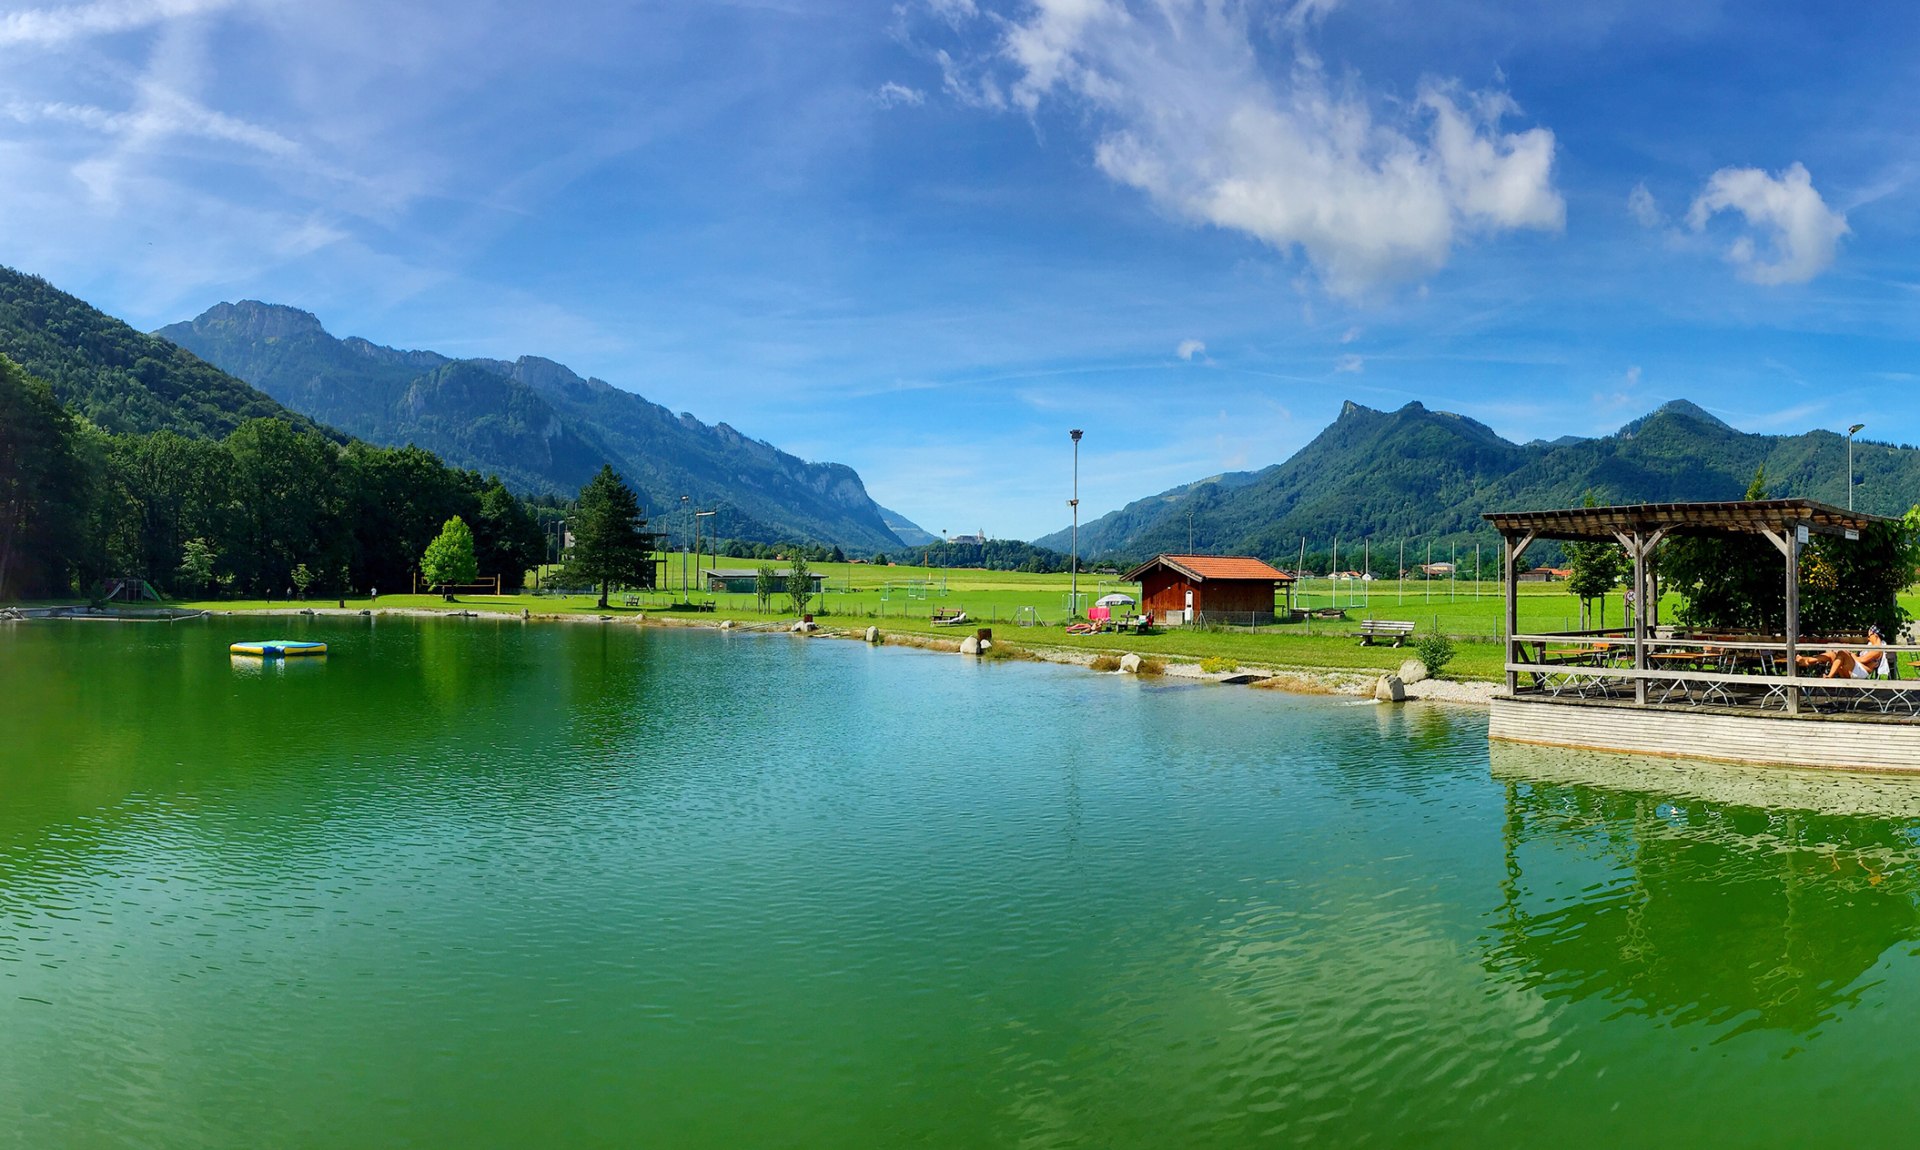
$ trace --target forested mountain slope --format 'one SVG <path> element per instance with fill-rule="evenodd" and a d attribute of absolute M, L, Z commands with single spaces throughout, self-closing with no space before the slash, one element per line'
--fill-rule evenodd
<path fill-rule="evenodd" d="M 418 443 L 463 466 L 499 473 L 525 490 L 571 493 L 603 462 L 610 463 L 637 489 L 659 525 L 679 535 L 690 533 L 692 508 L 720 510 L 702 529 L 721 537 L 772 542 L 787 539 L 833 543 L 857 551 L 900 547 L 856 472 L 840 464 L 806 462 L 722 424 L 711 426 L 543 358 L 455 360 L 429 351 L 399 351 L 356 339 L 335 339 L 309 312 L 246 300 L 216 306 L 189 323 L 174 324 L 156 333 L 243 377 L 285 404 L 378 444 Z"/>
<path fill-rule="evenodd" d="M 1304 536 L 1309 553 L 1325 552 L 1336 536 L 1350 544 L 1370 536 L 1378 544 L 1403 538 L 1442 545 L 1488 537 L 1478 515 L 1499 508 L 1531 509 L 1578 504 L 1588 491 L 1603 502 L 1677 501 L 1739 498 L 1760 466 L 1774 495 L 1846 503 L 1845 437 L 1827 430 L 1778 437 L 1740 432 L 1687 401 L 1674 401 L 1604 437 L 1514 444 L 1474 420 L 1414 404 L 1386 413 L 1349 402 L 1335 422 L 1288 460 L 1255 473 L 1216 477 L 1141 500 L 1080 527 L 1082 555 L 1130 559 L 1189 548 L 1212 552 L 1253 554 L 1282 561 L 1297 554 Z M 1895 515 L 1920 501 L 1920 451 L 1886 444 L 1856 443 L 1857 505 L 1863 510 Z M 1062 530 L 1035 542 L 1064 550 L 1069 534 Z"/>
<path fill-rule="evenodd" d="M 34 276 L 0 266 L 0 353 L 52 387 L 55 396 L 69 409 L 106 430 L 120 434 L 168 430 L 196 437 L 222 437 L 250 418 L 280 416 L 305 429 L 313 425 L 245 382 L 165 340 L 142 333 Z"/>

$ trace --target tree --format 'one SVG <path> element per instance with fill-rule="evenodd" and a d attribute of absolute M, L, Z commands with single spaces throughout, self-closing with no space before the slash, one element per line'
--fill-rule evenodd
<path fill-rule="evenodd" d="M 1704 535 L 1669 538 L 1657 549 L 1653 565 L 1662 586 L 1679 594 L 1683 601 L 1677 614 L 1680 622 L 1690 627 L 1776 633 L 1784 628 L 1785 612 L 1784 562 L 1774 545 L 1760 536 L 1742 534 L 1727 536 Z M 1751 501 L 1770 497 L 1763 466 L 1757 470 L 1744 496 Z"/>
<path fill-rule="evenodd" d="M 793 604 L 796 615 L 804 616 L 813 594 L 812 576 L 806 558 L 802 555 L 796 554 L 792 561 L 786 584 L 786 590 Z"/>
<path fill-rule="evenodd" d="M 478 573 L 473 534 L 462 518 L 455 516 L 446 521 L 439 536 L 429 544 L 421 560 L 421 575 L 429 585 L 442 587 L 445 598 L 452 600 L 451 585 L 473 582 Z"/>
<path fill-rule="evenodd" d="M 1569 541 L 1563 544 L 1563 550 L 1572 573 L 1567 584 L 1568 591 L 1580 599 L 1582 629 L 1589 625 L 1590 603 L 1597 598 L 1601 598 L 1617 584 L 1625 568 L 1625 556 L 1617 544 L 1585 541 Z M 1595 507 L 1598 503 L 1589 491 L 1584 497 L 1583 507 Z M 1601 619 L 1604 626 L 1604 605 Z"/>
<path fill-rule="evenodd" d="M 351 541 L 341 495 L 339 448 L 317 433 L 301 431 L 280 419 L 264 418 L 246 421 L 224 441 L 234 463 L 227 501 L 232 510 L 233 535 L 221 551 L 248 589 L 271 589 L 291 571 L 296 561 L 315 561 L 324 569 L 334 567 L 349 554 Z"/>
<path fill-rule="evenodd" d="M 79 551 L 78 527 L 84 482 L 83 466 L 76 452 L 74 422 L 46 384 L 33 378 L 5 356 L 0 356 L 0 599 L 55 593 L 68 585 L 73 562 Z"/>
<path fill-rule="evenodd" d="M 635 495 L 609 466 L 605 464 L 580 492 L 573 530 L 574 544 L 568 562 L 569 576 L 599 585 L 599 607 L 606 608 L 610 586 L 615 582 L 649 588 L 654 585 L 653 535 L 645 532 Z"/>
<path fill-rule="evenodd" d="M 524 585 L 526 573 L 542 561 L 545 549 L 545 533 L 529 509 L 509 491 L 497 476 L 480 492 L 476 552 L 481 574 L 500 576 L 502 589 L 517 591 Z"/>
<path fill-rule="evenodd" d="M 291 580 L 297 589 L 300 599 L 305 600 L 308 588 L 314 580 L 314 576 L 307 564 L 303 562 L 296 565 L 290 576 Z"/>
<path fill-rule="evenodd" d="M 204 594 L 213 582 L 217 555 L 212 546 L 203 538 L 193 538 L 185 543 L 177 570 L 182 589 Z"/>
<path fill-rule="evenodd" d="M 769 609 L 770 601 L 778 591 L 780 582 L 776 568 L 771 563 L 761 563 L 756 574 L 755 588 L 760 612 L 764 613 Z"/>

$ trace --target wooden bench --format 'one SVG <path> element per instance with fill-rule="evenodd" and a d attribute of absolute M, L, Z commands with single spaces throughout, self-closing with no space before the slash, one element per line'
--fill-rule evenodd
<path fill-rule="evenodd" d="M 1364 620 L 1361 624 L 1361 646 L 1371 646 L 1375 638 L 1392 637 L 1392 646 L 1398 648 L 1410 637 L 1416 625 L 1411 621 L 1375 620 Z"/>

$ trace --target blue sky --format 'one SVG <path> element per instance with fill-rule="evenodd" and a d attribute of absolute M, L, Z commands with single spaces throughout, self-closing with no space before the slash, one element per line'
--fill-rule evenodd
<path fill-rule="evenodd" d="M 528 4 L 222 0 L 85 0 L 0 10 L 0 263 L 35 272 L 146 329 L 243 296 L 309 308 L 335 333 L 463 355 L 542 355 L 806 456 L 855 465 L 876 498 L 932 528 L 1028 538 L 1065 524 L 1070 427 L 1085 427 L 1080 488 L 1088 517 L 1181 481 L 1284 460 L 1335 416 L 1343 399 L 1392 408 L 1413 399 L 1477 417 L 1512 439 L 1607 431 L 1671 398 L 1690 398 L 1746 430 L 1792 432 L 1866 421 L 1868 439 L 1920 442 L 1920 138 L 1910 95 L 1920 87 L 1920 9 L 1684 2 L 1488 4 L 1435 0 L 1294 0 L 1288 3 L 912 0 L 902 3 Z"/>

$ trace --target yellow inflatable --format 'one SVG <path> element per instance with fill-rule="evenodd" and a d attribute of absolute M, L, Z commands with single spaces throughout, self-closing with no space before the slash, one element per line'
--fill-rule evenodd
<path fill-rule="evenodd" d="M 277 640 L 240 642 L 230 645 L 230 654 L 272 658 L 287 658 L 326 655 L 328 649 L 326 643 Z"/>

